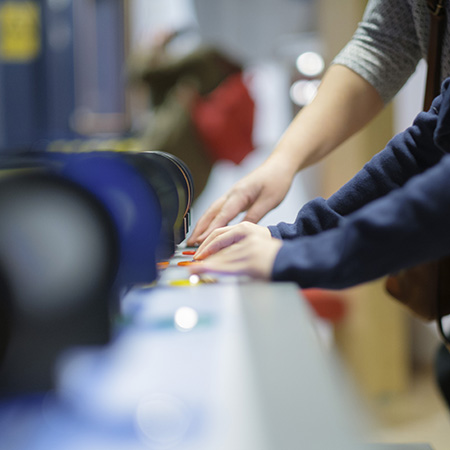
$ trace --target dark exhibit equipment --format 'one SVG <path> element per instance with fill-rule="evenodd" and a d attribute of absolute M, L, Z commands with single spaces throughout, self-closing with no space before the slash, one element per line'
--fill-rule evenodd
<path fill-rule="evenodd" d="M 1 324 L 0 347 L 0 395 L 41 392 L 52 389 L 55 364 L 65 350 L 79 346 L 96 346 L 108 343 L 111 337 L 111 319 L 116 312 L 121 298 L 132 286 L 153 283 L 158 276 L 157 263 L 160 258 L 172 256 L 175 248 L 186 236 L 193 193 L 192 179 L 188 168 L 177 158 L 161 152 L 127 153 L 97 151 L 83 153 L 29 152 L 0 155 L 0 298 Z"/>
<path fill-rule="evenodd" d="M 55 175 L 39 173 L 28 173 L 3 179 L 0 184 L 0 260 L 2 284 L 1 301 L 6 329 L 4 339 L 5 351 L 0 370 L 0 392 L 10 394 L 45 390 L 51 388 L 54 362 L 61 352 L 72 345 L 99 345 L 107 343 L 110 337 L 109 308 L 112 282 L 116 273 L 118 257 L 116 233 L 109 217 L 93 198 L 77 186 Z"/>

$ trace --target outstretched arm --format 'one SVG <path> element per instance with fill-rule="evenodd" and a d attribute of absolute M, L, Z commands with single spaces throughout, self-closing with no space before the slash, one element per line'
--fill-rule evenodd
<path fill-rule="evenodd" d="M 450 155 L 446 155 L 437 165 L 414 177 L 402 187 L 381 198 L 374 201 L 346 217 L 338 227 L 313 236 L 302 237 L 289 241 L 283 241 L 283 245 L 277 254 L 272 274 L 273 280 L 286 280 L 295 281 L 303 287 L 342 288 L 362 283 L 419 263 L 440 258 L 450 253 L 450 216 L 447 212 L 450 205 Z"/>
<path fill-rule="evenodd" d="M 450 254 L 450 216 L 447 212 L 450 205 L 450 155 L 446 155 L 437 165 L 414 177 L 402 187 L 370 203 L 344 218 L 337 227 L 312 235 L 304 236 L 291 240 L 272 239 L 267 229 L 254 224 L 243 223 L 215 231 L 204 245 L 202 252 L 198 256 L 199 263 L 189 266 L 192 273 L 213 272 L 246 275 L 256 278 L 284 281 L 296 281 L 301 287 L 344 288 L 368 281 L 403 268 Z"/>
<path fill-rule="evenodd" d="M 199 220 L 191 236 L 187 242 L 189 246 L 200 243 L 215 229 L 226 225 L 241 212 L 247 211 L 243 220 L 255 223 L 283 200 L 289 189 L 296 172 L 317 162 L 371 120 L 384 106 L 379 94 L 370 84 L 357 74 L 344 66 L 334 65 L 327 72 L 312 103 L 303 109 L 296 117 L 286 131 L 270 157 L 260 166 L 233 186 L 229 191 L 215 202 L 211 206 Z"/>

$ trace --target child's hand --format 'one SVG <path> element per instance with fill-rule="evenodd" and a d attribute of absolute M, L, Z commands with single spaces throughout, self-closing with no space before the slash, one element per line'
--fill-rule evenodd
<path fill-rule="evenodd" d="M 275 258 L 282 244 L 280 240 L 272 238 L 269 229 L 248 222 L 244 222 L 237 225 L 217 229 L 207 238 L 197 251 L 194 257 L 199 263 L 190 266 L 190 272 L 197 274 L 208 272 L 215 272 L 233 274 L 249 275 L 255 278 L 270 279 Z"/>
<path fill-rule="evenodd" d="M 213 231 L 198 248 L 194 257 L 195 260 L 202 260 L 224 248 L 236 243 L 248 236 L 259 236 L 263 238 L 271 239 L 271 235 L 269 229 L 249 222 L 243 222 L 235 225 L 219 228 Z"/>

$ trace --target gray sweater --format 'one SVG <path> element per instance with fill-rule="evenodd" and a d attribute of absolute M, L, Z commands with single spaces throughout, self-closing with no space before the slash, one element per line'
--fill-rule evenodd
<path fill-rule="evenodd" d="M 421 58 L 426 59 L 428 46 L 429 24 L 429 12 L 425 0 L 369 0 L 363 17 L 352 39 L 336 57 L 332 63 L 344 65 L 356 72 L 373 85 L 387 104 L 406 82 L 414 71 Z M 444 41 L 442 57 L 442 81 L 450 75 L 450 2 L 446 2 L 447 18 L 447 30 Z"/>

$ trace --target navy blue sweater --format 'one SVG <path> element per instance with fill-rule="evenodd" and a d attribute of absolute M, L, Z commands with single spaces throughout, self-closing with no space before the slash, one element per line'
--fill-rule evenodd
<path fill-rule="evenodd" d="M 314 199 L 303 206 L 293 224 L 280 223 L 269 228 L 273 236 L 284 240 L 273 267 L 272 276 L 274 280 L 287 280 L 299 282 L 300 287 L 344 288 L 375 279 L 403 268 L 450 254 L 450 78 L 443 83 L 441 94 L 434 101 L 429 111 L 420 113 L 411 127 L 396 136 L 353 178 L 327 200 L 320 198 Z"/>

